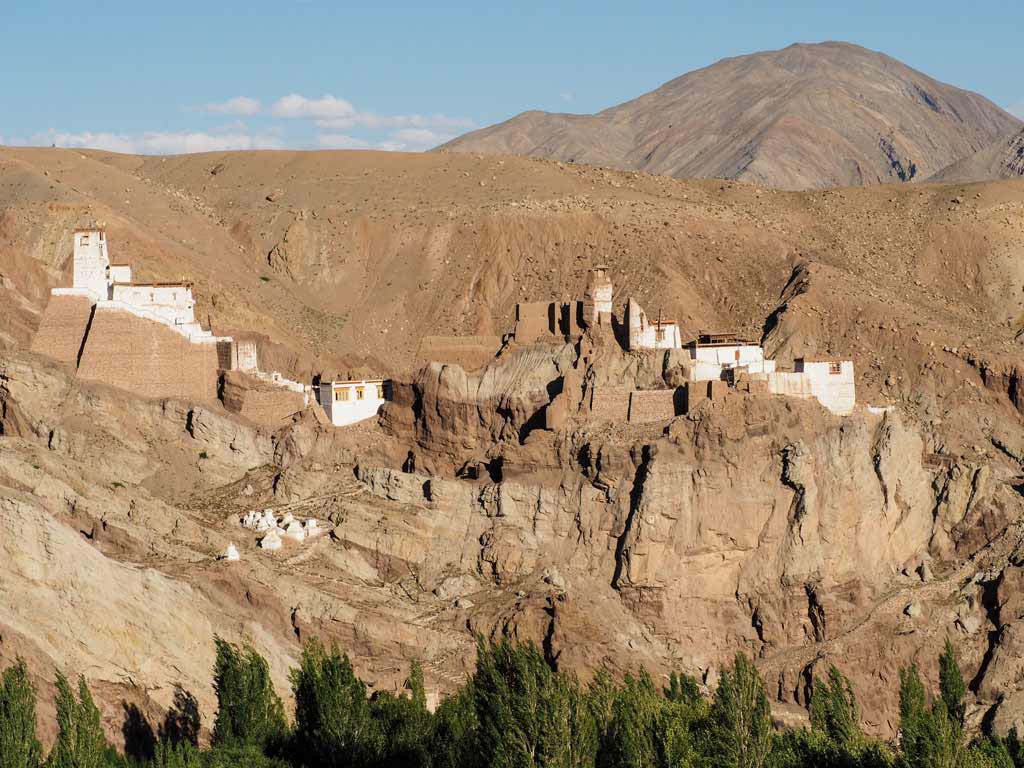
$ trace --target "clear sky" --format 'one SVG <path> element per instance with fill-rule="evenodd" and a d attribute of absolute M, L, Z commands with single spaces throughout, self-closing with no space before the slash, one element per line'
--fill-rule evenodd
<path fill-rule="evenodd" d="M 942 81 L 977 91 L 1024 117 L 1021 0 L 955 0 L 864 2 L 663 2 L 469 3 L 330 2 L 326 0 L 179 0 L 163 3 L 146 0 L 0 0 L 0 86 L 4 104 L 0 117 L 0 143 L 84 146 L 151 153 L 261 147 L 363 147 L 420 150 L 472 128 L 494 123 L 528 109 L 590 113 L 640 95 L 681 74 L 722 58 L 804 42 L 841 39 L 885 52 Z"/>

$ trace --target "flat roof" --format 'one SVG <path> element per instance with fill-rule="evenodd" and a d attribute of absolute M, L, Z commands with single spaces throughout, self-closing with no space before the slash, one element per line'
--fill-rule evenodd
<path fill-rule="evenodd" d="M 688 343 L 695 346 L 761 346 L 758 341 L 745 338 L 734 332 L 715 332 L 699 331 L 696 339 Z"/>
<path fill-rule="evenodd" d="M 137 287 L 158 287 L 173 288 L 177 287 L 189 289 L 194 285 L 190 282 L 183 283 L 161 282 L 136 282 L 115 282 L 115 285 Z M 119 265 L 123 267 L 127 265 Z"/>
<path fill-rule="evenodd" d="M 321 386 L 326 385 L 336 386 L 366 384 L 382 384 L 388 380 L 382 379 L 369 379 L 365 380 L 347 380 L 343 381 L 335 380 L 321 380 Z"/>

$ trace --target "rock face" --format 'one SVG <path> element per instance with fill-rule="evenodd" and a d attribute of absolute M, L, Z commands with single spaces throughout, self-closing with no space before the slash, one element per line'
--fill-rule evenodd
<path fill-rule="evenodd" d="M 972 153 L 1018 126 L 1021 122 L 982 97 L 936 81 L 884 55 L 845 43 L 827 42 L 727 59 L 676 79 L 647 94 L 592 116 L 526 112 L 504 123 L 473 132 L 440 147 L 446 151 L 518 154 L 682 177 L 713 177 L 739 179 L 790 190 L 919 180 Z"/>
<path fill-rule="evenodd" d="M 961 565 L 969 557 L 1008 566 L 1007 532 L 1024 509 L 1010 472 L 930 456 L 925 435 L 896 411 L 858 409 L 851 417 L 835 417 L 812 402 L 732 393 L 665 424 L 608 428 L 591 424 L 576 403 L 563 430 L 517 436 L 514 419 L 487 433 L 488 456 L 504 470 L 502 480 L 454 481 L 386 468 L 360 467 L 358 476 L 372 494 L 410 508 L 427 508 L 479 545 L 471 574 L 494 587 L 530 593 L 531 585 L 549 584 L 544 569 L 557 563 L 561 600 L 586 604 L 587 621 L 560 604 L 548 621 L 536 622 L 527 600 L 511 613 L 475 607 L 473 625 L 538 640 L 559 665 L 587 670 L 599 659 L 632 658 L 659 668 L 667 657 L 708 681 L 739 647 L 758 659 L 780 706 L 808 704 L 808 682 L 823 663 L 834 662 L 851 675 L 862 699 L 872 701 L 866 724 L 877 732 L 891 732 L 895 722 L 894 682 L 902 665 L 937 650 L 946 633 L 958 632 L 967 674 L 984 680 L 990 652 L 977 629 L 986 619 L 951 613 L 947 596 L 965 576 Z M 384 426 L 419 438 L 418 466 L 448 473 L 453 448 L 475 449 L 466 415 L 502 410 L 478 385 L 443 391 L 433 368 L 409 387 L 417 396 L 392 404 Z M 465 572 L 467 551 L 435 539 L 416 567 L 425 583 L 450 594 L 439 574 Z M 622 359 L 591 349 L 589 356 L 562 360 L 561 381 L 572 371 L 587 381 L 621 375 Z M 1010 709 L 999 693 L 978 684 L 974 716 Z M 790 305 L 810 289 L 814 270 L 798 269 L 783 301 Z M 491 365 L 483 377 L 499 381 L 518 368 L 514 358 Z M 660 365 L 645 366 L 672 374 L 676 361 L 668 354 Z M 920 634 L 906 622 L 926 622 L 940 633 Z M 977 606 L 988 599 L 966 589 L 964 603 Z M 616 621 L 592 637 L 593 621 Z M 523 386 L 519 397 L 543 390 L 536 384 Z"/>

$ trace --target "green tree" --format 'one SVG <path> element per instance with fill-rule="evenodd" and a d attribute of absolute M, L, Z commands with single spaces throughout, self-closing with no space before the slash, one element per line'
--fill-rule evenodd
<path fill-rule="evenodd" d="M 371 711 L 381 730 L 383 738 L 382 753 L 378 762 L 382 766 L 406 767 L 430 766 L 429 740 L 432 727 L 432 716 L 427 708 L 423 672 L 419 663 L 414 661 L 404 685 L 410 695 L 396 696 L 383 692 L 374 697 L 371 703 Z"/>
<path fill-rule="evenodd" d="M 36 701 L 36 691 L 29 677 L 26 663 L 19 657 L 14 664 L 5 670 L 0 678 L 0 768 L 38 768 L 42 759 L 42 749 L 36 735 L 35 705 Z"/>
<path fill-rule="evenodd" d="M 613 702 L 610 719 L 603 741 L 599 762 L 602 768 L 656 768 L 659 764 L 659 757 L 657 740 L 660 711 L 664 699 L 659 695 L 646 671 L 642 671 L 637 678 L 627 674 Z"/>
<path fill-rule="evenodd" d="M 203 763 L 198 749 L 186 741 L 176 742 L 165 740 L 157 743 L 155 747 L 153 760 L 151 764 L 154 768 L 200 768 Z"/>
<path fill-rule="evenodd" d="M 816 679 L 812 695 L 810 711 L 812 728 L 825 733 L 839 748 L 853 748 L 864 739 L 859 726 L 859 708 L 849 680 L 834 665 L 830 665 L 827 680 Z"/>
<path fill-rule="evenodd" d="M 725 670 L 717 687 L 711 709 L 710 740 L 711 751 L 707 756 L 712 763 L 725 768 L 760 768 L 765 764 L 772 745 L 772 728 L 769 705 L 763 682 L 752 662 L 744 654 L 737 654 L 732 668 Z"/>
<path fill-rule="evenodd" d="M 926 735 L 928 715 L 925 691 L 916 664 L 900 670 L 899 710 L 900 714 L 899 741 L 904 758 L 913 764 L 913 760 L 920 754 L 925 747 L 922 742 Z"/>
<path fill-rule="evenodd" d="M 101 718 L 84 678 L 79 677 L 77 697 L 66 677 L 58 671 L 56 679 L 57 696 L 56 700 L 58 735 L 47 761 L 48 768 L 100 768 L 109 764 L 110 750 L 101 726 Z"/>
<path fill-rule="evenodd" d="M 225 746 L 251 746 L 266 748 L 282 739 L 286 730 L 282 702 L 273 689 L 267 661 L 251 647 L 241 648 L 215 637 L 216 657 L 214 672 L 214 685 L 218 706 L 213 731 L 213 744 Z"/>
<path fill-rule="evenodd" d="M 291 679 L 296 705 L 296 718 L 294 738 L 294 753 L 301 761 L 310 766 L 363 766 L 377 758 L 383 749 L 380 725 L 373 717 L 364 684 L 355 674 L 349 659 L 334 646 L 328 651 L 316 638 L 304 646 L 299 668 L 292 671 Z"/>
<path fill-rule="evenodd" d="M 958 725 L 962 726 L 964 717 L 966 686 L 951 641 L 947 638 L 939 662 L 940 695 L 950 716 Z"/>
<path fill-rule="evenodd" d="M 685 768 L 698 765 L 700 756 L 694 735 L 695 726 L 705 709 L 701 700 L 694 703 L 686 697 L 682 700 L 667 700 L 661 704 L 655 728 L 655 744 L 658 757 L 658 765 L 664 768 Z"/>
<path fill-rule="evenodd" d="M 597 726 L 585 692 L 576 678 L 556 673 L 545 697 L 544 716 L 548 725 L 544 740 L 544 748 L 540 764 L 547 766 L 558 766 L 562 768 L 594 768 L 599 743 Z"/>
<path fill-rule="evenodd" d="M 480 764 L 477 736 L 478 724 L 475 706 L 475 696 L 471 680 L 456 693 L 444 698 L 434 713 L 430 746 L 433 768 L 474 768 Z"/>
<path fill-rule="evenodd" d="M 515 645 L 506 640 L 490 645 L 480 637 L 477 650 L 477 665 L 473 680 L 474 703 L 478 722 L 478 744 L 482 764 L 499 768 L 532 768 L 537 765 L 555 768 L 587 764 L 588 758 L 571 743 L 576 724 L 585 729 L 579 732 L 585 743 L 597 743 L 589 735 L 589 727 L 584 723 L 573 723 L 569 713 L 573 711 L 586 717 L 590 713 L 580 699 L 579 685 L 556 674 L 534 644 Z"/>
<path fill-rule="evenodd" d="M 699 684 L 695 678 L 682 672 L 673 672 L 669 676 L 669 684 L 664 690 L 665 697 L 670 701 L 681 702 L 692 705 L 699 704 L 702 700 Z"/>
<path fill-rule="evenodd" d="M 598 669 L 587 688 L 587 696 L 588 708 L 591 713 L 600 743 L 603 744 L 607 741 L 608 735 L 614 712 L 614 706 L 620 690 L 607 668 L 602 667 Z"/>
<path fill-rule="evenodd" d="M 1015 763 L 1011 755 L 1007 742 L 994 737 L 986 737 L 981 739 L 969 748 L 967 760 L 967 766 L 983 766 L 987 768 L 1015 768 Z"/>

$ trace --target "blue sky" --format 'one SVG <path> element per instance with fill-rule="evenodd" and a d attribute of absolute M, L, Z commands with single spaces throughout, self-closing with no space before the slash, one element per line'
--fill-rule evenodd
<path fill-rule="evenodd" d="M 845 40 L 883 51 L 941 80 L 979 92 L 1024 117 L 1019 2 L 966 2 L 949 0 L 845 3 L 666 2 L 472 3 L 346 3 L 323 0 L 211 0 L 196 2 L 0 0 L 0 81 L 4 105 L 0 119 L 0 143 L 85 146 L 150 153 L 258 147 L 424 149 L 471 129 L 502 120 L 527 109 L 592 112 L 635 97 L 674 77 L 726 57 L 803 42 Z"/>

